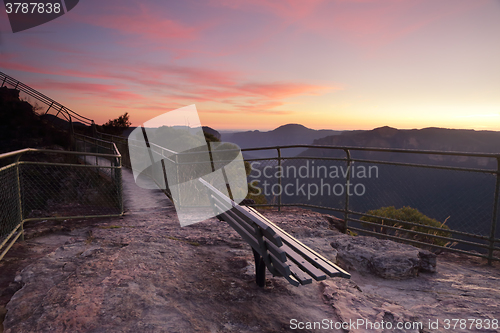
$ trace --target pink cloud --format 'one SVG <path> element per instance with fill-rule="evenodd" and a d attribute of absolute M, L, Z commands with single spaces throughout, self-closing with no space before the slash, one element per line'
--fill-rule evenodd
<path fill-rule="evenodd" d="M 279 83 L 249 83 L 243 84 L 239 86 L 239 91 L 262 96 L 267 97 L 273 99 L 281 99 L 294 96 L 301 95 L 318 95 L 323 92 L 327 90 L 331 90 L 332 88 L 339 89 L 334 87 L 324 86 L 320 86 L 300 83 L 286 82 Z"/>
<path fill-rule="evenodd" d="M 57 80 L 46 80 L 38 82 L 24 82 L 44 92 L 48 89 L 69 92 L 72 100 L 83 100 L 89 95 L 96 97 L 95 104 L 105 105 L 163 112 L 191 103 L 216 103 L 235 112 L 278 114 L 289 114 L 288 111 L 278 110 L 285 105 L 284 99 L 297 96 L 317 95 L 341 88 L 330 85 L 319 85 L 296 81 L 270 82 L 253 82 L 248 80 L 244 72 L 211 68 L 156 64 L 133 63 L 133 61 L 122 62 L 100 61 L 87 55 L 75 54 L 68 58 L 65 54 L 59 54 L 47 66 L 40 66 L 33 62 L 26 62 L 22 56 L 12 54 L 0 60 L 0 66 L 10 69 L 43 74 L 57 75 Z M 94 82 L 78 82 L 76 79 L 90 79 Z M 66 52 L 73 52 L 70 48 Z M 168 108 L 174 104 L 175 108 Z M 156 103 L 152 104 L 152 98 Z M 166 101 L 163 106 L 162 100 Z"/>
<path fill-rule="evenodd" d="M 91 95 L 100 97 L 106 99 L 125 101 L 133 101 L 142 100 L 145 98 L 141 95 L 123 90 L 121 88 L 114 85 L 97 84 L 93 83 L 73 82 L 62 82 L 50 80 L 44 80 L 43 82 L 30 84 L 35 88 L 43 89 L 43 87 L 49 87 L 56 90 L 73 92 L 74 93 Z"/>
<path fill-rule="evenodd" d="M 217 109 L 215 110 L 204 110 L 200 112 L 202 113 L 215 114 L 221 114 L 236 115 L 244 113 L 249 114 L 270 115 L 287 115 L 295 113 L 296 112 L 291 111 L 279 110 L 271 110 L 255 109 L 249 110 L 251 109 L 241 110 L 225 110 Z"/>
<path fill-rule="evenodd" d="M 306 1 L 300 0 L 276 1 L 264 0 L 255 0 L 251 1 L 241 0 L 213 0 L 212 4 L 240 10 L 249 10 L 264 13 L 271 13 L 274 15 L 292 20 L 296 20 L 304 18 L 315 12 L 320 4 L 325 2 L 327 0 L 310 0 Z"/>
<path fill-rule="evenodd" d="M 224 70 L 208 69 L 201 67 L 193 67 L 169 65 L 153 65 L 143 64 L 137 71 L 145 75 L 153 75 L 159 78 L 159 77 L 168 78 L 169 80 L 176 79 L 181 79 L 181 82 L 189 82 L 190 84 L 218 86 L 221 85 L 225 86 L 230 85 L 234 85 L 243 74 L 240 72 Z"/>
<path fill-rule="evenodd" d="M 244 103 L 236 104 L 234 108 L 237 112 L 241 113 L 262 114 L 266 114 L 281 115 L 294 113 L 292 111 L 280 110 L 276 110 L 275 108 L 285 105 L 284 102 L 269 100 L 271 101 L 262 100 L 264 101 L 258 101 L 251 103 Z"/>
<path fill-rule="evenodd" d="M 32 73 L 49 74 L 53 74 L 53 71 L 44 68 L 40 66 L 34 66 L 28 63 L 23 61 L 18 55 L 10 53 L 11 54 L 3 54 L 0 60 L 0 67 L 7 70 L 20 71 Z M 10 73 L 5 73 L 8 74 Z"/>
<path fill-rule="evenodd" d="M 99 11 L 85 14 L 74 15 L 77 20 L 91 25 L 102 27 L 114 30 L 126 35 L 138 35 L 151 40 L 180 39 L 184 40 L 196 38 L 200 29 L 186 25 L 173 19 L 168 18 L 169 13 L 159 7 L 155 8 L 150 4 L 146 5 L 139 2 L 129 2 L 120 1 L 107 4 L 103 3 Z"/>

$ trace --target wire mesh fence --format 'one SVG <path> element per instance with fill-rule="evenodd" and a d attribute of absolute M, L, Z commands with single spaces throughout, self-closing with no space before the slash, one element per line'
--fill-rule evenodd
<path fill-rule="evenodd" d="M 296 149 L 297 145 L 285 147 L 274 147 L 275 155 L 270 158 L 268 148 L 265 157 L 246 159 L 253 166 L 247 180 L 257 189 L 250 195 L 263 194 L 266 199 L 266 205 L 279 207 L 289 205 L 307 206 L 324 213 L 328 212 L 344 220 L 345 227 L 354 232 L 381 236 L 430 248 L 448 248 L 500 261 L 500 230 L 496 226 L 498 219 L 498 162 L 499 156 L 494 154 L 476 154 L 441 152 L 427 152 L 363 148 L 301 146 L 309 149 L 294 157 L 283 152 L 289 149 Z M 259 155 L 259 149 L 244 150 L 254 157 Z"/>
<path fill-rule="evenodd" d="M 120 214 L 119 187 L 115 179 L 109 177 L 93 166 L 83 165 L 65 165 L 21 164 L 20 169 L 23 210 L 23 215 L 25 219 L 33 218 L 83 216 L 107 215 Z"/>
<path fill-rule="evenodd" d="M 491 230 L 492 210 L 494 202 L 495 178 L 494 174 L 453 170 L 429 169 L 411 166 L 383 165 L 360 163 L 353 163 L 353 175 L 358 171 L 373 165 L 377 167 L 378 178 L 352 178 L 351 182 L 362 186 L 361 195 L 354 194 L 350 200 L 350 210 L 357 212 L 365 212 L 389 206 L 400 207 L 408 206 L 417 209 L 424 214 L 455 230 L 478 235 L 488 236 Z"/>
<path fill-rule="evenodd" d="M 0 168 L 0 244 L 4 245 L 4 239 L 21 223 L 21 215 L 20 196 L 18 178 L 18 171 L 16 165 L 9 165 L 4 167 Z"/>
<path fill-rule="evenodd" d="M 122 158 L 122 165 L 131 168 L 130 156 L 129 151 L 129 146 L 127 138 L 120 136 L 113 135 L 105 133 L 97 132 L 96 131 L 96 136 L 103 140 L 114 143 L 116 147 L 120 153 Z"/>
<path fill-rule="evenodd" d="M 33 220 L 79 218 L 109 216 L 120 216 L 123 212 L 121 167 L 119 154 L 90 153 L 39 149 L 25 149 L 0 155 L 0 161 L 4 160 L 15 161 L 0 168 L 0 241 L 1 259 L 19 236 L 21 236 L 23 223 Z M 98 150 L 101 148 L 94 147 L 88 150 Z"/>

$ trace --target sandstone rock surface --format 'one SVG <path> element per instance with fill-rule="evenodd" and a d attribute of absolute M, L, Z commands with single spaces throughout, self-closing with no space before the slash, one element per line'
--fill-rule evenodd
<path fill-rule="evenodd" d="M 422 250 L 409 245 L 397 243 L 390 240 L 377 239 L 373 237 L 361 236 L 353 237 L 342 234 L 333 236 L 331 244 L 338 252 L 337 258 L 341 266 L 348 270 L 354 269 L 362 273 L 372 273 L 383 278 L 390 279 L 404 279 L 417 276 L 421 272 L 436 272 L 436 255 L 428 251 Z"/>
<path fill-rule="evenodd" d="M 179 226 L 174 209 L 160 191 L 148 191 L 137 188 L 130 179 L 132 175 L 124 173 L 127 214 L 123 218 L 70 222 L 58 224 L 40 223 L 26 243 L 18 243 L 12 253 L 24 253 L 30 260 L 20 260 L 17 269 L 13 260 L 0 261 L 0 270 L 11 278 L 9 290 L 14 293 L 6 307 L 7 313 L 3 323 L 5 331 L 10 333 L 27 332 L 326 332 L 317 328 L 293 329 L 292 322 L 310 323 L 328 321 L 335 323 L 363 320 L 374 322 L 422 322 L 422 328 L 403 330 L 399 332 L 452 332 L 443 328 L 444 320 L 456 318 L 500 319 L 500 269 L 498 265 L 492 267 L 479 260 L 451 254 L 438 255 L 436 273 L 421 272 L 418 276 L 403 280 L 386 280 L 369 270 L 352 270 L 352 280 L 334 278 L 297 288 L 290 285 L 282 278 L 267 275 L 266 287 L 262 289 L 255 285 L 252 253 L 249 246 L 226 224 L 213 219 L 183 228 Z M 330 223 L 320 214 L 297 208 L 274 210 L 262 211 L 268 218 L 331 260 L 347 258 L 342 247 L 333 248 L 330 243 L 348 244 L 348 237 L 328 228 Z M 398 332 L 393 330 L 334 327 L 327 332 Z M 428 322 L 439 320 L 439 330 L 429 329 Z M 496 329 L 473 329 L 469 332 L 496 332 Z M 51 233 L 40 232 L 44 227 Z"/>

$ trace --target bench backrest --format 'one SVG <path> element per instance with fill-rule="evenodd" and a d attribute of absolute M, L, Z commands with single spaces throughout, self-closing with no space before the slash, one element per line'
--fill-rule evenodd
<path fill-rule="evenodd" d="M 202 179 L 199 180 L 206 186 L 211 197 L 211 202 L 218 218 L 225 221 L 254 249 L 261 255 L 269 271 L 275 275 L 282 276 L 290 276 L 291 272 L 287 260 L 286 252 L 281 248 L 284 245 L 279 235 L 268 225 L 255 216 L 249 208 L 240 206 L 207 182 Z"/>
<path fill-rule="evenodd" d="M 251 207 L 240 206 L 207 182 L 200 178 L 200 180 L 208 189 L 214 211 L 218 218 L 225 221 L 255 250 L 261 255 L 269 271 L 276 276 L 284 276 L 292 285 L 306 284 L 311 283 L 313 278 L 318 281 L 324 280 L 328 276 L 350 278 L 350 274 L 314 251 L 277 226 Z"/>

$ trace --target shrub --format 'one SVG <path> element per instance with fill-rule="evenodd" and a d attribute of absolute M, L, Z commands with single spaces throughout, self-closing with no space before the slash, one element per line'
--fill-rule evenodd
<path fill-rule="evenodd" d="M 425 215 L 416 209 L 409 207 L 404 207 L 397 209 L 393 206 L 390 206 L 368 211 L 367 214 L 381 217 L 382 218 L 366 217 L 362 217 L 361 220 L 378 224 L 381 226 L 380 227 L 366 224 L 363 225 L 370 228 L 374 231 L 427 243 L 435 245 L 446 246 L 451 243 L 446 240 L 439 239 L 432 237 L 434 235 L 446 237 L 450 237 L 452 233 L 446 232 L 450 229 L 445 224 L 446 220 L 442 223 Z M 403 221 L 415 223 L 422 226 L 407 225 L 403 223 L 386 220 L 382 217 Z M 410 233 L 403 230 L 411 230 L 429 234 L 429 236 Z M 443 229 L 442 231 L 426 228 L 426 225 Z M 383 226 L 390 226 L 398 228 L 397 230 L 388 228 Z"/>
<path fill-rule="evenodd" d="M 254 201 L 256 205 L 257 204 L 266 204 L 268 203 L 266 198 L 262 191 L 257 185 L 258 185 L 258 181 L 255 180 L 248 184 L 248 193 L 246 199 L 250 199 Z"/>
<path fill-rule="evenodd" d="M 112 120 L 111 119 L 100 127 L 103 132 L 114 135 L 122 135 L 123 131 L 131 126 L 131 123 L 129 114 L 127 112 L 122 115 Z"/>

